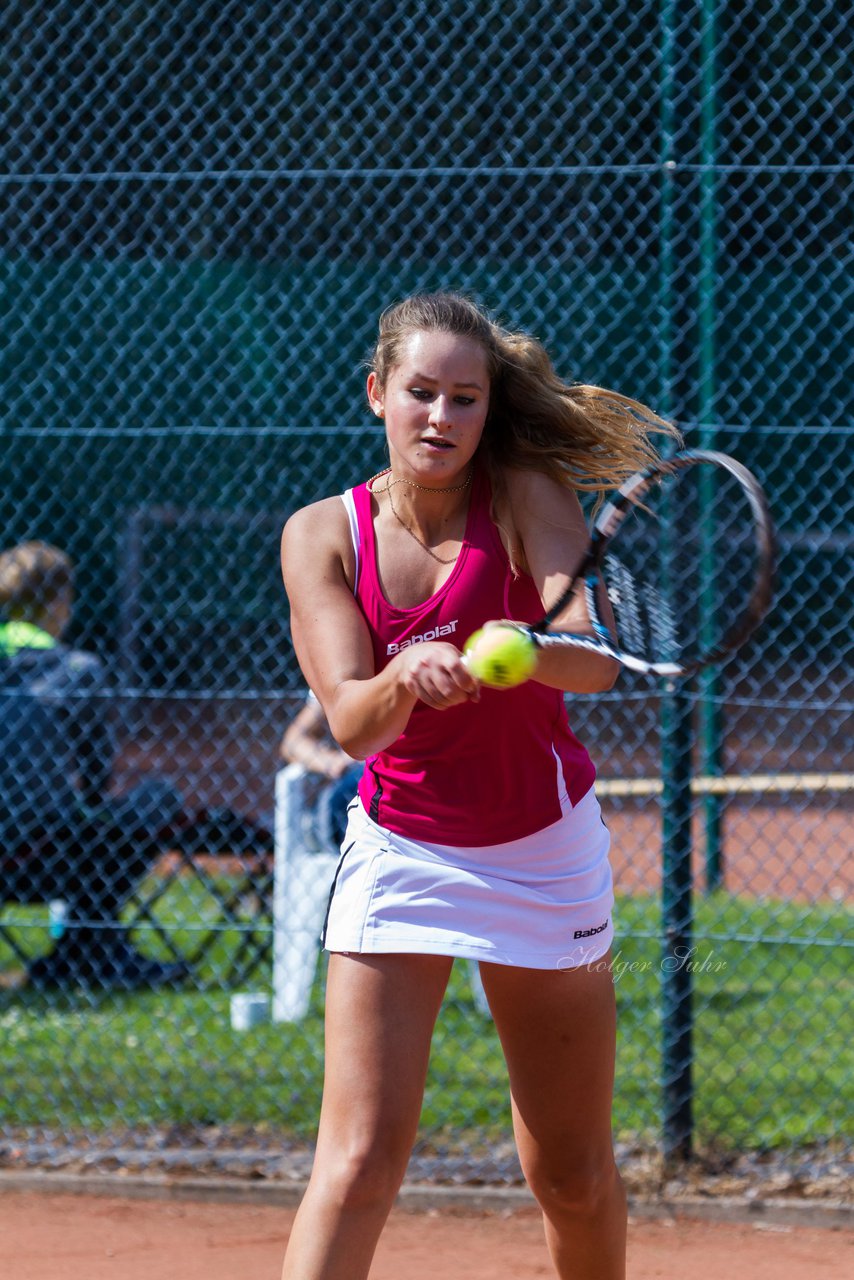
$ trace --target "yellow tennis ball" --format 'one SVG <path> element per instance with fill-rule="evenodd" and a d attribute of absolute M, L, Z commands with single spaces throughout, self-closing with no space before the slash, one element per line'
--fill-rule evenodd
<path fill-rule="evenodd" d="M 484 685 L 500 689 L 513 687 L 525 682 L 532 674 L 537 664 L 537 650 L 534 642 L 526 632 L 514 627 L 497 625 L 479 630 L 469 638 L 464 647 L 464 652 L 469 670 Z"/>

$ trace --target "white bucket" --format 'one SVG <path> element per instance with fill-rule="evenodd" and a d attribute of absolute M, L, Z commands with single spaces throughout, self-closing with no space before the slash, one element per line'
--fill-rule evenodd
<path fill-rule="evenodd" d="M 270 1010 L 270 999 L 268 995 L 260 993 L 239 993 L 232 995 L 230 1003 L 230 1016 L 232 1029 L 239 1031 L 244 1031 L 268 1021 Z"/>

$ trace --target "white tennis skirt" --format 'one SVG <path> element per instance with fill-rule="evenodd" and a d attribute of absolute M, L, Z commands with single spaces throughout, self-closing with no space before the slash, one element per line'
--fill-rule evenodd
<path fill-rule="evenodd" d="M 527 837 L 496 845 L 463 848 L 414 842 L 372 822 L 358 798 L 350 804 L 348 824 L 332 889 L 322 941 L 328 951 L 350 953 L 422 953 L 467 958 L 514 966 L 547 969 L 577 967 L 601 959 L 613 941 L 613 886 L 609 858 L 610 839 L 593 789 L 555 823 Z"/>

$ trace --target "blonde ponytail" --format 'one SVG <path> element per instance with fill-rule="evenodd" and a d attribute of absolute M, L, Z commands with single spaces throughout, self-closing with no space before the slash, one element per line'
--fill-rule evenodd
<path fill-rule="evenodd" d="M 567 383 L 556 374 L 549 355 L 539 341 L 525 334 L 501 332 L 498 339 L 499 368 L 482 448 L 492 472 L 501 467 L 539 470 L 573 490 L 605 493 L 659 456 L 651 438 L 655 433 L 678 437 L 676 429 L 645 405 L 615 391 L 591 385 Z"/>

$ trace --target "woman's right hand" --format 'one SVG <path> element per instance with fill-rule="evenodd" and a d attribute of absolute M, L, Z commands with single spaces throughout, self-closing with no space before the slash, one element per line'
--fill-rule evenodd
<path fill-rule="evenodd" d="M 398 666 L 398 678 L 405 689 L 434 710 L 444 710 L 470 700 L 478 701 L 480 692 L 480 684 L 467 668 L 461 652 L 454 645 L 440 641 L 428 641 L 407 647 L 395 660 Z"/>

